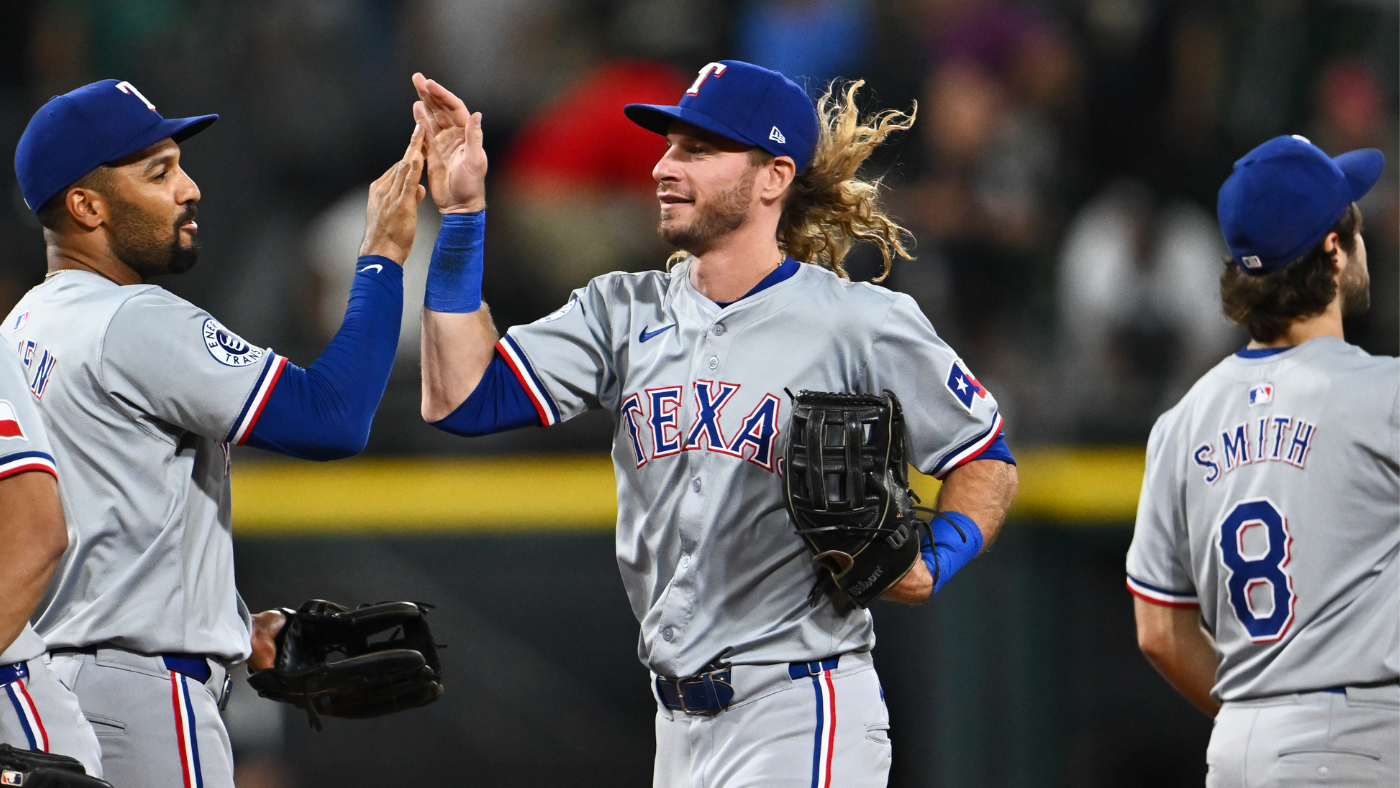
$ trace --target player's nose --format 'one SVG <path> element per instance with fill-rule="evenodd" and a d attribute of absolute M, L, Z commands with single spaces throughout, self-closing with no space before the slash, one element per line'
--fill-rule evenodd
<path fill-rule="evenodd" d="M 177 200 L 181 205 L 192 202 L 198 202 L 201 197 L 201 192 L 197 184 L 181 169 L 180 174 L 181 182 L 176 194 Z"/>
<path fill-rule="evenodd" d="M 657 182 L 676 181 L 680 179 L 678 164 L 675 156 L 676 146 L 672 145 L 666 151 L 654 167 L 652 173 L 653 177 Z"/>

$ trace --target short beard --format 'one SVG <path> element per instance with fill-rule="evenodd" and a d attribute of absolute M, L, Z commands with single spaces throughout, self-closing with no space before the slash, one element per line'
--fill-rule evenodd
<path fill-rule="evenodd" d="M 1341 308 L 1343 317 L 1355 317 L 1365 314 L 1369 309 L 1370 304 L 1369 285 L 1369 274 L 1353 258 L 1339 278 L 1338 287 L 1341 293 Z"/>
<path fill-rule="evenodd" d="M 664 215 L 658 225 L 658 234 L 668 244 L 693 254 L 700 254 L 712 246 L 715 241 L 739 229 L 746 223 L 748 210 L 752 202 L 752 191 L 757 173 L 757 167 L 750 169 L 735 187 L 719 194 L 704 204 L 697 203 L 697 214 L 689 225 L 680 227 L 668 225 Z"/>
<path fill-rule="evenodd" d="M 113 254 L 124 264 L 137 273 L 143 281 L 158 275 L 183 273 L 191 269 L 197 261 L 200 249 L 197 236 L 187 248 L 180 243 L 180 227 L 195 218 L 197 208 L 191 203 L 171 227 L 131 203 L 109 195 L 112 207 Z"/>

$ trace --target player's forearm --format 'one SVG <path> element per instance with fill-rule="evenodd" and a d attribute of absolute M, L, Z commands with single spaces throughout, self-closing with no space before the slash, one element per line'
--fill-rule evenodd
<path fill-rule="evenodd" d="M 937 507 L 940 511 L 959 512 L 971 518 L 981 532 L 984 550 L 991 545 L 999 533 L 1018 489 L 1018 475 L 1016 466 L 999 460 L 975 460 L 955 469 L 944 478 L 939 494 Z"/>
<path fill-rule="evenodd" d="M 1209 716 L 1214 717 L 1219 710 L 1219 704 L 1211 695 L 1219 659 L 1213 644 L 1201 629 L 1199 610 L 1195 608 L 1175 608 L 1154 604 L 1139 598 L 1134 598 L 1139 646 L 1148 660 L 1179 693 Z"/>
<path fill-rule="evenodd" d="M 4 651 L 22 631 L 45 592 L 52 574 L 67 547 L 68 539 L 55 482 L 50 474 L 38 471 L 28 471 L 0 480 L 0 544 L 7 545 L 5 562 L 0 567 L 0 652 Z"/>
<path fill-rule="evenodd" d="M 424 307 L 421 325 L 422 415 L 425 421 L 436 422 L 448 416 L 470 396 L 480 382 L 494 355 L 494 349 L 499 337 L 487 307 L 484 303 L 478 311 L 467 313 L 442 313 Z"/>

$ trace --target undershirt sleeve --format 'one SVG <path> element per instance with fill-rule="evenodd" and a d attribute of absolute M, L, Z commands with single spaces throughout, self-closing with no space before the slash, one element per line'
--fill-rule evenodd
<path fill-rule="evenodd" d="M 542 426 L 537 409 L 504 357 L 497 349 L 479 384 L 463 403 L 448 416 L 431 424 L 436 428 L 461 436 L 476 437 L 528 426 Z"/>

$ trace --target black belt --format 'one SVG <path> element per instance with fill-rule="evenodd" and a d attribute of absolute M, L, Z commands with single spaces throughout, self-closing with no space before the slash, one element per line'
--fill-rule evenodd
<path fill-rule="evenodd" d="M 166 669 L 182 674 L 201 683 L 206 683 L 212 675 L 212 670 L 209 665 L 209 660 L 208 656 L 176 653 L 165 653 L 157 655 L 162 659 Z M 51 648 L 50 653 L 55 655 L 74 654 L 96 655 L 99 648 L 118 648 L 106 645 L 77 648 Z M 116 650 L 130 651 L 125 648 Z"/>
<path fill-rule="evenodd" d="M 728 707 L 734 696 L 730 667 L 682 678 L 657 677 L 655 683 L 657 695 L 665 709 L 691 714 L 705 714 L 718 712 Z M 823 671 L 836 669 L 840 656 L 817 662 L 789 663 L 789 676 L 794 680 L 805 677 L 820 675 Z"/>

